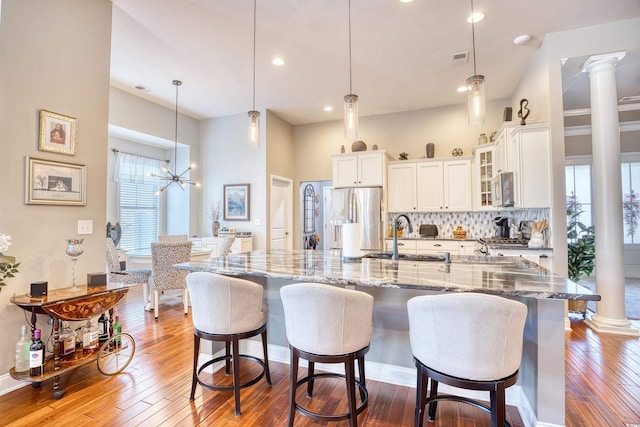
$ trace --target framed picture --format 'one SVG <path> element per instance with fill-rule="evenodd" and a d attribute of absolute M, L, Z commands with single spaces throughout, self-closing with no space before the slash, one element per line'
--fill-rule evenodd
<path fill-rule="evenodd" d="M 71 205 L 86 205 L 86 165 L 66 163 L 33 158 L 26 156 L 25 204 Z"/>
<path fill-rule="evenodd" d="M 224 185 L 224 220 L 237 220 L 246 221 L 250 220 L 250 208 L 249 204 L 250 198 L 250 184 L 236 184 L 234 185 Z"/>
<path fill-rule="evenodd" d="M 40 110 L 40 125 L 39 150 L 44 151 L 54 152 L 71 155 L 74 155 L 76 151 L 76 118 L 70 117 L 44 110 Z"/>

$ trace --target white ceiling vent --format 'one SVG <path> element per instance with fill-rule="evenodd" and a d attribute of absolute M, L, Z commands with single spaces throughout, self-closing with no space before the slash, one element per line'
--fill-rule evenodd
<path fill-rule="evenodd" d="M 465 52 L 461 52 L 452 54 L 452 64 L 456 65 L 457 64 L 466 64 L 468 61 L 468 51 L 463 51 Z"/>
<path fill-rule="evenodd" d="M 638 95 L 634 96 L 627 96 L 620 98 L 618 102 L 621 103 L 631 103 L 640 102 L 640 96 Z"/>
<path fill-rule="evenodd" d="M 150 92 L 150 89 L 142 85 L 136 85 L 133 87 L 137 90 L 145 92 Z"/>

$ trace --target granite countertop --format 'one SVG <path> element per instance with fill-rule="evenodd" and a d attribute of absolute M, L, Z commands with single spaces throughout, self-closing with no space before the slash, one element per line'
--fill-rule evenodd
<path fill-rule="evenodd" d="M 422 261 L 378 259 L 367 258 L 349 262 L 343 261 L 339 251 L 303 250 L 260 250 L 251 252 L 231 255 L 225 258 L 213 258 L 206 260 L 177 264 L 176 268 L 189 271 L 205 271 L 232 276 L 250 276 L 341 285 L 354 285 L 434 291 L 477 292 L 516 297 L 588 300 L 600 300 L 600 296 L 569 280 L 558 276 L 534 263 L 519 257 L 451 256 L 451 263 L 448 267 L 441 261 Z"/>

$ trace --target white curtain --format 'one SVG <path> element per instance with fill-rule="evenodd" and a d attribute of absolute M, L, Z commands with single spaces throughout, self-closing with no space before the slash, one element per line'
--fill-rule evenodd
<path fill-rule="evenodd" d="M 149 183 L 155 179 L 149 174 L 161 174 L 165 162 L 161 160 L 118 151 L 116 155 L 116 162 L 114 170 L 113 181 L 118 182 L 122 179 L 130 182 L 143 183 Z"/>

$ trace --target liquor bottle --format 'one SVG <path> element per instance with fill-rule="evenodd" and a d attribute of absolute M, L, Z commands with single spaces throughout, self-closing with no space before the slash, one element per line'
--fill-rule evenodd
<path fill-rule="evenodd" d="M 75 333 L 71 330 L 67 321 L 62 321 L 62 327 L 61 332 L 59 338 L 59 357 L 63 360 L 71 360 L 75 357 L 76 338 Z"/>
<path fill-rule="evenodd" d="M 99 341 L 99 335 L 98 330 L 93 324 L 92 326 L 91 320 L 87 320 L 83 333 L 83 354 L 88 354 L 93 352 L 98 349 Z"/>
<path fill-rule="evenodd" d="M 114 343 L 119 346 L 121 343 L 121 338 L 117 335 L 121 334 L 122 330 L 122 325 L 119 319 L 118 315 L 115 316 L 115 321 L 113 324 L 113 329 Z"/>
<path fill-rule="evenodd" d="M 31 341 L 27 336 L 27 326 L 22 324 L 21 335 L 20 340 L 16 343 L 15 364 L 15 371 L 20 373 L 28 371 L 30 367 L 29 365 L 29 361 Z"/>
<path fill-rule="evenodd" d="M 107 340 L 109 336 L 109 330 L 108 332 L 109 325 L 108 320 L 104 313 L 102 313 L 99 318 L 98 320 L 99 342 L 101 343 Z"/>
<path fill-rule="evenodd" d="M 30 347 L 30 355 L 29 360 L 30 376 L 39 376 L 44 373 L 45 357 L 45 346 L 41 339 L 41 329 L 34 329 L 34 339 Z"/>

